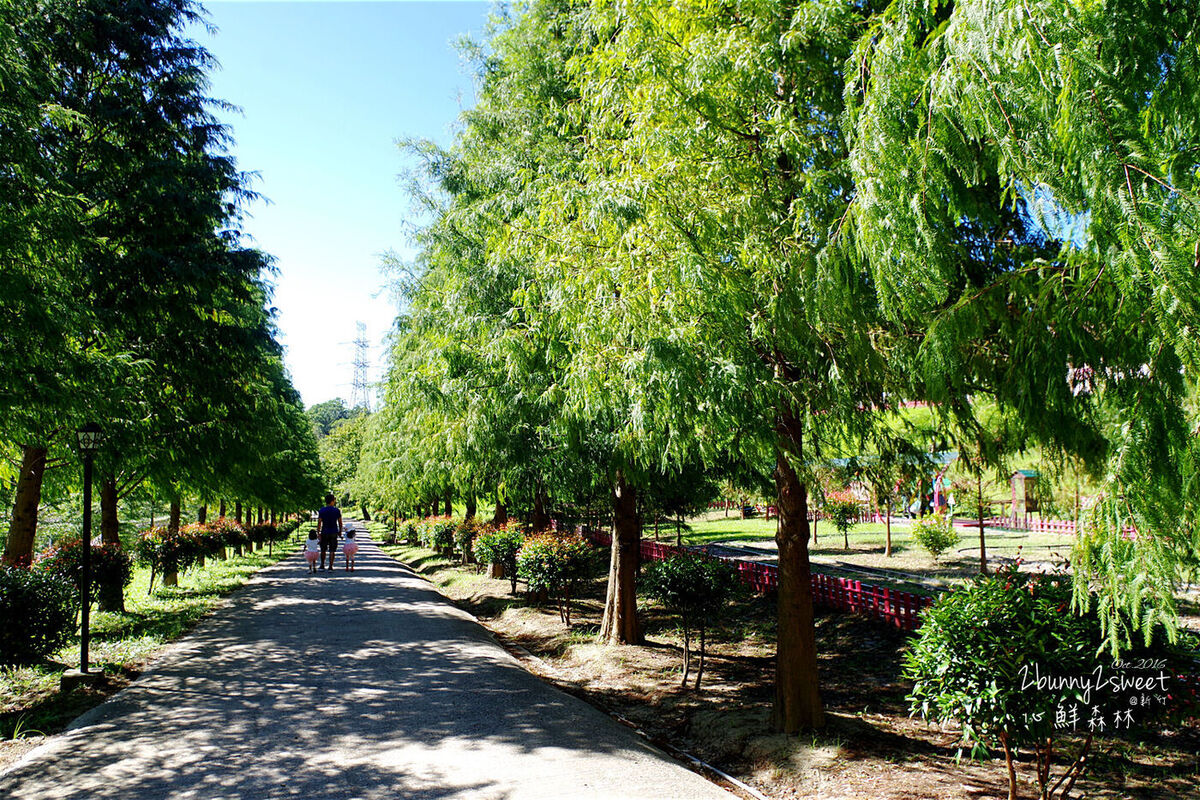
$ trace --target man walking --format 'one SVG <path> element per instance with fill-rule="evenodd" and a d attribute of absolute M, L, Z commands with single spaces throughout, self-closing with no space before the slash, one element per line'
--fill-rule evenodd
<path fill-rule="evenodd" d="M 338 545 L 338 541 L 343 529 L 342 513 L 336 505 L 336 497 L 330 492 L 325 498 L 326 505 L 318 511 L 318 525 L 320 544 L 320 569 L 326 569 L 326 555 L 328 552 L 328 569 L 333 570 Z"/>

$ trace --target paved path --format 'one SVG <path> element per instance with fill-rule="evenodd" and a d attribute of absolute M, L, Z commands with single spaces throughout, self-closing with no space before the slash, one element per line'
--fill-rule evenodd
<path fill-rule="evenodd" d="M 265 798 L 431 800 L 446 798 L 696 798 L 727 798 L 732 796 L 674 762 L 604 714 L 532 677 L 470 616 L 448 604 L 429 584 L 364 540 L 358 555 L 358 570 L 308 575 L 299 554 L 263 571 L 192 635 L 182 640 L 129 688 L 77 720 L 72 729 L 35 750 L 0 778 L 0 798 L 39 800 L 52 798 L 209 800 Z"/>

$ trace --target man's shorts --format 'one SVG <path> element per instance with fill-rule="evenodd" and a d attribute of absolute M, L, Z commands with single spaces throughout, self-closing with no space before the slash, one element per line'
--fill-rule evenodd
<path fill-rule="evenodd" d="M 332 532 L 324 532 L 320 534 L 320 545 L 322 556 L 328 551 L 332 554 L 336 554 L 338 546 L 339 534 L 336 531 Z"/>

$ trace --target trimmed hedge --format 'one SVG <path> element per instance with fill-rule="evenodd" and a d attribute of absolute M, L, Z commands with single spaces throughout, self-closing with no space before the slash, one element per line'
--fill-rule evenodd
<path fill-rule="evenodd" d="M 594 576 L 598 565 L 598 551 L 579 535 L 540 534 L 526 540 L 517 556 L 517 572 L 527 583 L 530 593 L 545 592 L 556 599 L 561 621 L 570 626 L 570 601 L 579 583 Z"/>
<path fill-rule="evenodd" d="M 516 594 L 518 576 L 517 559 L 526 539 L 524 533 L 518 525 L 510 522 L 498 528 L 488 527 L 475 537 L 472 547 L 476 560 L 482 563 L 500 564 L 510 581 L 512 594 Z"/>
<path fill-rule="evenodd" d="M 0 566 L 0 664 L 15 665 L 31 664 L 40 661 L 67 643 L 74 633 L 79 591 L 68 579 L 49 571 Z"/>

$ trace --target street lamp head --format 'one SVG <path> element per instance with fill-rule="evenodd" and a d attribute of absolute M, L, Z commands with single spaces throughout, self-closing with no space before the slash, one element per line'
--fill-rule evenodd
<path fill-rule="evenodd" d="M 99 449 L 103 441 L 104 437 L 101 427 L 96 422 L 90 422 L 78 429 L 77 433 L 79 446 L 81 451 L 86 454 L 93 453 Z"/>

